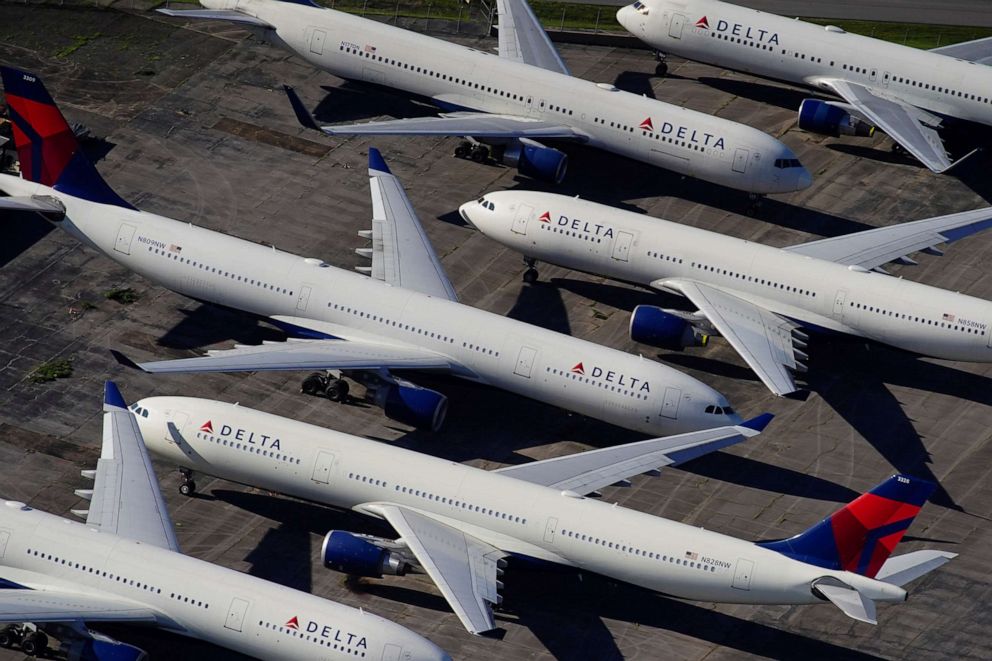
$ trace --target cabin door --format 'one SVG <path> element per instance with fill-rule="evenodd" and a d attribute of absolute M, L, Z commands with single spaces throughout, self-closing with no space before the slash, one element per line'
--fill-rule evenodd
<path fill-rule="evenodd" d="M 312 286 L 303 285 L 301 288 L 296 307 L 297 311 L 303 312 L 307 311 L 309 301 L 312 290 Z"/>
<path fill-rule="evenodd" d="M 544 536 L 544 540 L 549 543 L 554 543 L 555 540 L 555 536 L 558 524 L 558 519 L 554 517 L 549 517 L 546 524 L 546 528 Z"/>
<path fill-rule="evenodd" d="M 135 226 L 123 223 L 120 226 L 114 249 L 116 251 L 126 255 L 130 255 L 132 241 L 135 231 Z"/>
<path fill-rule="evenodd" d="M 676 419 L 682 392 L 680 388 L 668 387 L 665 391 L 661 413 L 661 416 L 672 419 Z"/>
<path fill-rule="evenodd" d="M 833 309 L 833 313 L 835 318 L 842 322 L 844 321 L 844 315 L 847 290 L 840 289 L 836 291 Z"/>
<path fill-rule="evenodd" d="M 737 148 L 735 152 L 732 169 L 736 172 L 741 173 L 745 173 L 749 155 L 749 150 Z"/>
<path fill-rule="evenodd" d="M 241 633 L 244 620 L 249 604 L 246 600 L 238 598 L 233 598 L 230 606 L 224 627 Z"/>
<path fill-rule="evenodd" d="M 537 350 L 528 346 L 522 346 L 520 350 L 514 370 L 514 374 L 526 378 L 530 378 L 537 353 Z"/>
<path fill-rule="evenodd" d="M 737 563 L 733 580 L 732 587 L 743 590 L 750 590 L 750 584 L 754 566 L 754 562 L 743 558 L 739 558 Z"/>
<path fill-rule="evenodd" d="M 314 29 L 311 35 L 310 42 L 310 52 L 317 55 L 322 55 L 325 41 L 326 39 L 326 33 L 324 30 Z"/>
<path fill-rule="evenodd" d="M 534 212 L 534 208 L 528 205 L 520 203 L 519 205 L 511 228 L 514 233 L 526 235 L 527 224 Z"/>
<path fill-rule="evenodd" d="M 329 484 L 331 474 L 331 470 L 334 462 L 334 454 L 330 452 L 320 451 L 315 462 L 312 478 L 313 481 L 318 483 Z"/>
<path fill-rule="evenodd" d="M 676 39 L 681 39 L 682 33 L 686 18 L 683 14 L 673 13 L 669 29 L 669 35 Z"/>
<path fill-rule="evenodd" d="M 0 561 L 4 558 L 6 549 L 10 536 L 10 531 L 5 529 L 0 529 Z"/>

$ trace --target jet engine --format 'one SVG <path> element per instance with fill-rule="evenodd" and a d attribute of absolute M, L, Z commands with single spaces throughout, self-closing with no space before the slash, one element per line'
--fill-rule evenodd
<path fill-rule="evenodd" d="M 374 392 L 374 402 L 383 409 L 387 417 L 418 428 L 438 432 L 444 421 L 447 410 L 447 399 L 445 395 L 429 389 L 421 387 L 406 381 L 397 380 L 382 384 Z"/>
<path fill-rule="evenodd" d="M 816 99 L 804 99 L 800 107 L 798 125 L 801 129 L 815 133 L 837 137 L 841 135 L 850 135 L 860 137 L 869 137 L 873 135 L 874 127 L 860 119 L 853 116 L 838 104 L 827 103 Z"/>
<path fill-rule="evenodd" d="M 147 658 L 147 653 L 139 648 L 103 636 L 99 636 L 85 641 L 79 657 L 83 661 L 142 661 Z"/>
<path fill-rule="evenodd" d="M 374 541 L 380 539 L 370 536 L 358 535 L 345 531 L 332 530 L 325 536 L 321 553 L 324 566 L 333 570 L 354 575 L 380 578 L 385 574 L 404 576 L 410 567 L 403 556 L 395 551 L 378 546 Z"/>
<path fill-rule="evenodd" d="M 663 309 L 648 305 L 638 305 L 632 313 L 630 323 L 630 337 L 633 341 L 666 349 L 679 350 L 689 346 L 706 346 L 709 336 L 694 326 L 683 312 Z"/>
<path fill-rule="evenodd" d="M 516 168 L 522 174 L 533 178 L 558 184 L 563 180 L 567 167 L 567 155 L 556 149 L 548 147 L 529 139 L 523 138 L 509 143 L 503 150 L 501 161 L 505 165 Z"/>

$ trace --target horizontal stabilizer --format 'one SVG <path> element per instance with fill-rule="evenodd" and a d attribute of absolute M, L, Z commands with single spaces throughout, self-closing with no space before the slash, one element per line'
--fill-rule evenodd
<path fill-rule="evenodd" d="M 882 566 L 875 578 L 900 587 L 942 566 L 958 555 L 954 553 L 935 550 L 922 550 L 891 557 Z"/>
<path fill-rule="evenodd" d="M 25 196 L 23 197 L 0 197 L 0 210 L 12 211 L 35 212 L 43 214 L 53 219 L 61 220 L 65 215 L 65 208 L 61 201 L 56 198 L 47 196 Z"/>
<path fill-rule="evenodd" d="M 856 620 L 872 624 L 877 624 L 876 606 L 874 602 L 863 595 L 855 589 L 842 583 L 838 580 L 834 579 L 829 582 L 825 580 L 815 582 L 813 586 L 814 591 L 832 603 L 848 616 Z"/>
<path fill-rule="evenodd" d="M 233 10 L 211 10 L 207 9 L 193 10 L 176 10 L 163 8 L 155 10 L 160 13 L 172 17 L 206 20 L 219 20 L 257 27 L 270 29 L 274 29 L 274 26 L 258 18 Z"/>

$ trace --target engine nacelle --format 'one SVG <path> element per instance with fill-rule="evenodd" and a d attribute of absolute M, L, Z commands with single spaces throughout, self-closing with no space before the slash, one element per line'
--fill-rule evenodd
<path fill-rule="evenodd" d="M 636 342 L 667 349 L 680 350 L 689 346 L 706 346 L 709 336 L 698 330 L 686 319 L 669 311 L 651 305 L 638 305 L 631 314 L 630 325 L 630 338 Z"/>
<path fill-rule="evenodd" d="M 816 99 L 804 99 L 800 106 L 798 125 L 801 129 L 815 133 L 837 137 L 841 135 L 851 135 L 859 137 L 872 137 L 874 130 L 873 126 L 853 116 L 842 108 Z"/>
<path fill-rule="evenodd" d="M 433 431 L 439 430 L 443 423 L 447 412 L 447 398 L 443 394 L 408 382 L 402 383 L 387 383 L 376 389 L 374 402 L 381 407 L 389 418 L 422 429 Z"/>
<path fill-rule="evenodd" d="M 78 657 L 81 661 L 143 661 L 148 658 L 147 653 L 139 648 L 99 635 L 94 635 L 94 638 L 84 641 Z"/>
<path fill-rule="evenodd" d="M 558 184 L 563 180 L 567 169 L 567 155 L 560 151 L 543 145 L 535 141 L 524 138 L 512 142 L 505 147 L 501 160 L 503 164 L 517 168 L 521 174 L 542 180 Z"/>
<path fill-rule="evenodd" d="M 354 575 L 381 578 L 383 574 L 404 575 L 408 569 L 408 565 L 401 556 L 394 552 L 376 545 L 364 537 L 345 531 L 332 530 L 325 537 L 322 547 L 322 560 L 325 567 L 341 572 Z"/>

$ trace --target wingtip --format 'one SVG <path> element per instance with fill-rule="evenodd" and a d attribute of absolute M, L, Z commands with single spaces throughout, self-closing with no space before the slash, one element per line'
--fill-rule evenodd
<path fill-rule="evenodd" d="M 368 154 L 369 158 L 369 169 L 386 173 L 387 174 L 391 174 L 391 172 L 380 152 L 377 148 L 371 147 Z"/>
<path fill-rule="evenodd" d="M 766 412 L 743 422 L 738 425 L 739 426 L 748 428 L 758 432 L 762 432 L 772 420 L 775 416 L 771 413 Z"/>
<path fill-rule="evenodd" d="M 145 371 L 141 366 L 119 351 L 111 349 L 110 352 L 118 364 L 119 364 L 125 367 L 141 371 Z"/>
<path fill-rule="evenodd" d="M 104 401 L 105 407 L 117 407 L 123 409 L 127 409 L 127 405 L 117 385 L 112 381 L 107 380 L 105 383 Z"/>
<path fill-rule="evenodd" d="M 302 101 L 291 86 L 284 84 L 283 88 L 288 97 L 298 121 L 304 127 L 316 130 L 320 129 L 310 112 L 308 111 Z"/>

